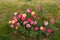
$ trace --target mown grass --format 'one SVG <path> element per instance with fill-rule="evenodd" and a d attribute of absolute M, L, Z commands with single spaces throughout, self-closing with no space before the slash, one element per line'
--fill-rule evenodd
<path fill-rule="evenodd" d="M 37 0 L 39 1 L 35 0 L 29 1 L 25 0 L 27 1 L 23 0 L 12 0 L 14 1 L 10 0 L 11 1 L 4 0 L 0 0 L 0 40 L 29 40 L 27 39 L 32 40 L 36 40 L 36 39 L 24 37 L 23 35 L 14 34 L 13 32 L 15 31 L 12 29 L 11 30 L 8 24 L 8 21 L 11 20 L 12 17 L 14 12 L 17 11 L 18 12 L 25 13 L 25 11 L 27 8 L 31 8 L 32 10 L 36 11 L 37 7 L 41 5 L 43 6 L 44 14 L 44 16 L 49 15 L 53 16 L 51 17 L 54 18 L 56 19 L 56 25 L 55 26 L 59 29 L 56 31 L 55 32 L 50 38 L 49 36 L 49 40 L 60 40 L 60 26 L 59 28 L 60 24 L 60 4 L 59 6 L 60 2 L 59 4 L 60 1 L 59 0 L 55 1 L 49 0 L 46 1 L 42 0 Z M 37 40 L 38 40 L 38 39 L 37 38 Z"/>

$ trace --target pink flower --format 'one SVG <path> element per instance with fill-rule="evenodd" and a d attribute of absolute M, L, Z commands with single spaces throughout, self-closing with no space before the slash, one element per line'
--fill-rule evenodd
<path fill-rule="evenodd" d="M 11 24 L 15 24 L 15 20 L 13 20 L 12 19 Z"/>
<path fill-rule="evenodd" d="M 17 22 L 18 20 L 16 16 L 15 15 L 13 18 L 13 23 L 14 21 Z"/>
<path fill-rule="evenodd" d="M 49 28 L 48 31 L 48 33 L 51 33 L 52 32 Z"/>
<path fill-rule="evenodd" d="M 33 18 L 36 18 L 36 15 L 34 15 Z"/>
<path fill-rule="evenodd" d="M 18 21 L 17 26 L 20 26 L 20 23 Z"/>
<path fill-rule="evenodd" d="M 46 30 L 46 28 L 43 28 L 44 33 Z"/>
<path fill-rule="evenodd" d="M 21 17 L 21 20 L 24 21 L 26 19 L 23 17 Z"/>
<path fill-rule="evenodd" d="M 18 22 L 18 19 L 14 19 L 15 22 Z"/>
<path fill-rule="evenodd" d="M 31 13 L 33 11 L 31 9 L 27 9 L 26 12 Z"/>
<path fill-rule="evenodd" d="M 18 18 L 21 18 L 23 16 L 20 14 L 19 13 Z"/>
<path fill-rule="evenodd" d="M 40 17 L 38 15 L 38 20 L 40 20 Z"/>
<path fill-rule="evenodd" d="M 29 28 L 32 26 L 30 24 L 26 24 L 26 27 Z"/>
<path fill-rule="evenodd" d="M 28 23 L 29 22 L 25 21 L 23 23 L 24 25 Z"/>
<path fill-rule="evenodd" d="M 10 27 L 13 28 L 14 28 L 14 25 L 11 24 Z"/>
<path fill-rule="evenodd" d="M 35 25 L 34 30 L 38 31 L 39 28 L 36 26 Z"/>
<path fill-rule="evenodd" d="M 55 20 L 53 19 L 49 22 L 52 24 L 56 23 L 55 22 Z"/>
<path fill-rule="evenodd" d="M 38 11 L 42 10 L 42 6 L 39 6 L 38 9 Z"/>
<path fill-rule="evenodd" d="M 50 14 L 49 16 L 48 14 L 47 18 L 51 18 Z"/>
<path fill-rule="evenodd" d="M 18 26 L 15 27 L 17 31 L 18 27 Z"/>
<path fill-rule="evenodd" d="M 30 22 L 33 20 L 30 18 L 29 17 L 27 21 Z"/>
<path fill-rule="evenodd" d="M 34 21 L 31 21 L 30 24 L 34 24 Z"/>
<path fill-rule="evenodd" d="M 34 21 L 34 25 L 38 24 L 37 23 L 37 21 Z"/>
<path fill-rule="evenodd" d="M 17 19 L 15 15 L 13 18 L 13 20 Z"/>

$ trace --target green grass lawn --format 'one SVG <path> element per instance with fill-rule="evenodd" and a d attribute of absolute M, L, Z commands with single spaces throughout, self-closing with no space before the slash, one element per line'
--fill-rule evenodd
<path fill-rule="evenodd" d="M 0 0 L 0 40 L 35 40 L 37 39 L 30 38 L 24 37 L 26 36 L 15 34 L 13 34 L 14 30 L 9 28 L 8 21 L 11 20 L 12 16 L 16 10 L 18 12 L 23 12 L 24 14 L 24 12 L 27 8 L 31 8 L 32 10 L 36 11 L 37 7 L 40 5 L 41 5 L 43 6 L 44 14 L 45 12 L 44 16 L 49 15 L 51 15 L 53 19 L 54 17 L 56 20 L 56 25 L 55 25 L 58 30 L 55 31 L 54 36 L 53 34 L 50 38 L 49 36 L 49 40 L 60 40 L 60 0 L 55 0 L 57 1 L 53 0 L 33 0 L 29 1 L 25 0 L 12 0 L 14 1 L 10 0 Z"/>

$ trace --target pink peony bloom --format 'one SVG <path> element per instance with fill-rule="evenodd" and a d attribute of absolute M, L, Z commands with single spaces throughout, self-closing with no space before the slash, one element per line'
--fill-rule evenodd
<path fill-rule="evenodd" d="M 40 17 L 38 15 L 38 20 L 40 20 Z"/>
<path fill-rule="evenodd" d="M 27 9 L 26 12 L 31 13 L 33 11 L 31 9 Z"/>
<path fill-rule="evenodd" d="M 34 30 L 38 31 L 39 28 L 36 26 L 35 25 Z"/>
<path fill-rule="evenodd" d="M 38 9 L 38 11 L 42 10 L 42 6 L 39 6 Z"/>
<path fill-rule="evenodd" d="M 18 18 L 21 18 L 23 16 L 20 14 L 19 13 Z"/>
<path fill-rule="evenodd" d="M 18 27 L 18 26 L 15 27 L 17 31 Z"/>
<path fill-rule="evenodd" d="M 21 17 L 21 20 L 24 21 L 26 19 L 23 17 Z"/>
<path fill-rule="evenodd" d="M 23 23 L 24 25 L 28 23 L 29 22 L 25 21 Z"/>
<path fill-rule="evenodd" d="M 51 33 L 52 32 L 49 28 L 48 31 L 48 33 Z"/>
<path fill-rule="evenodd" d="M 36 18 L 36 15 L 34 15 L 33 18 Z"/>
<path fill-rule="evenodd" d="M 46 28 L 43 28 L 44 33 L 46 30 Z"/>
<path fill-rule="evenodd" d="M 37 23 L 37 21 L 34 21 L 34 25 L 38 24 Z"/>
<path fill-rule="evenodd" d="M 26 24 L 26 28 L 30 28 L 32 26 L 30 24 Z"/>
<path fill-rule="evenodd" d="M 27 21 L 30 22 L 33 20 L 30 18 L 29 17 Z"/>
<path fill-rule="evenodd" d="M 15 20 L 13 20 L 12 19 L 11 24 L 15 24 Z"/>
<path fill-rule="evenodd" d="M 15 15 L 13 18 L 13 20 L 17 19 Z"/>
<path fill-rule="evenodd" d="M 15 22 L 18 22 L 18 19 L 14 19 Z"/>
<path fill-rule="evenodd" d="M 20 26 L 20 23 L 18 21 L 17 26 Z"/>
<path fill-rule="evenodd" d="M 13 19 L 16 23 L 18 20 L 16 16 L 14 16 Z"/>
<path fill-rule="evenodd" d="M 30 24 L 34 24 L 34 21 L 31 21 Z"/>
<path fill-rule="evenodd" d="M 52 24 L 56 23 L 55 22 L 55 20 L 53 19 L 49 22 Z"/>
<path fill-rule="evenodd" d="M 11 28 L 14 28 L 14 25 L 10 25 Z"/>
<path fill-rule="evenodd" d="M 47 18 L 51 18 L 50 14 L 49 16 L 48 14 Z"/>

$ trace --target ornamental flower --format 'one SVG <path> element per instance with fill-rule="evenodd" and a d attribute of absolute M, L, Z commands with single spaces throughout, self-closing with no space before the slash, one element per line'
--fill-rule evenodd
<path fill-rule="evenodd" d="M 18 22 L 18 19 L 14 19 L 15 22 Z"/>
<path fill-rule="evenodd" d="M 42 6 L 39 6 L 38 9 L 38 11 L 42 10 Z"/>
<path fill-rule="evenodd" d="M 52 32 L 51 29 L 48 29 L 48 33 L 51 33 Z"/>
<path fill-rule="evenodd" d="M 18 28 L 18 26 L 16 26 L 16 31 Z"/>
<path fill-rule="evenodd" d="M 31 15 L 34 16 L 35 14 L 35 12 L 31 12 Z"/>
<path fill-rule="evenodd" d="M 26 14 L 22 14 L 23 17 L 25 18 L 27 15 Z"/>
<path fill-rule="evenodd" d="M 17 19 L 16 15 L 15 17 L 14 15 L 13 20 Z"/>
<path fill-rule="evenodd" d="M 24 21 L 26 19 L 23 17 L 21 17 L 21 20 Z"/>
<path fill-rule="evenodd" d="M 11 23 L 14 24 L 15 24 L 15 20 L 12 20 Z"/>
<path fill-rule="evenodd" d="M 40 17 L 38 17 L 38 20 L 40 20 Z"/>
<path fill-rule="evenodd" d="M 34 15 L 33 18 L 36 18 L 36 15 Z"/>
<path fill-rule="evenodd" d="M 21 18 L 23 16 L 20 14 L 19 13 L 18 18 Z"/>
<path fill-rule="evenodd" d="M 26 24 L 26 28 L 30 28 L 32 26 L 30 24 Z"/>
<path fill-rule="evenodd" d="M 34 24 L 34 21 L 31 21 L 30 24 Z"/>
<path fill-rule="evenodd" d="M 25 21 L 23 23 L 24 25 L 28 23 L 29 22 Z"/>
<path fill-rule="evenodd" d="M 18 21 L 17 26 L 20 26 L 20 23 Z"/>
<path fill-rule="evenodd" d="M 31 9 L 27 9 L 26 12 L 31 13 L 33 11 Z"/>
<path fill-rule="evenodd" d="M 10 24 L 13 22 L 11 21 L 7 22 Z"/>
<path fill-rule="evenodd" d="M 14 28 L 14 25 L 11 24 L 10 27 L 13 28 Z"/>
<path fill-rule="evenodd" d="M 18 13 L 16 12 L 14 13 L 15 17 Z"/>
<path fill-rule="evenodd" d="M 43 30 L 45 28 L 42 26 L 41 25 L 40 30 Z"/>
<path fill-rule="evenodd" d="M 27 21 L 30 22 L 33 20 L 30 18 L 29 17 Z"/>
<path fill-rule="evenodd" d="M 51 18 L 50 14 L 49 16 L 48 14 L 47 18 Z"/>
<path fill-rule="evenodd" d="M 45 20 L 44 25 L 48 25 L 48 21 L 46 21 Z"/>
<path fill-rule="evenodd" d="M 34 30 L 38 31 L 39 28 L 36 26 L 35 25 Z"/>
<path fill-rule="evenodd" d="M 49 22 L 52 24 L 56 23 L 55 22 L 55 20 L 53 19 Z"/>
<path fill-rule="evenodd" d="M 37 21 L 34 21 L 34 25 L 38 24 L 37 23 Z"/>
<path fill-rule="evenodd" d="M 46 30 L 46 28 L 43 28 L 44 33 Z"/>

